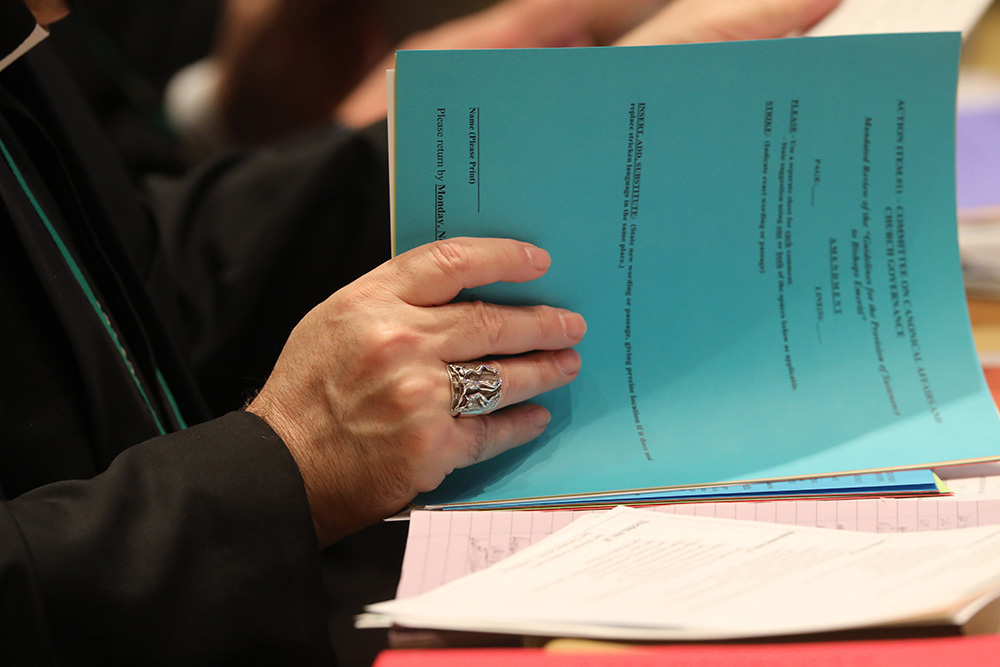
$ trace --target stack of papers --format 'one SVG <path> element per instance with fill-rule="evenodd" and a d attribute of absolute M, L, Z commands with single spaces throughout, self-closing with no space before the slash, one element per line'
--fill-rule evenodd
<path fill-rule="evenodd" d="M 887 498 L 822 500 L 731 502 L 710 502 L 653 506 L 645 509 L 661 513 L 872 533 L 898 533 L 944 531 L 960 528 L 1000 525 L 1000 476 L 949 480 L 955 490 L 955 497 L 901 499 Z M 411 512 L 408 537 L 397 594 L 398 599 L 412 597 L 488 567 L 537 542 L 596 510 L 583 509 L 555 511 L 460 511 L 456 512 L 418 511 Z"/>
<path fill-rule="evenodd" d="M 496 502 L 452 503 L 439 506 L 424 506 L 428 510 L 439 509 L 449 511 L 469 509 L 518 509 L 541 508 L 560 509 L 609 507 L 621 504 L 635 506 L 652 504 L 774 499 L 823 498 L 927 496 L 950 492 L 931 470 L 903 470 L 892 472 L 809 478 L 731 485 L 722 485 L 703 487 L 663 489 L 629 493 L 581 494 L 570 497 L 534 498 L 519 500 L 504 500 Z"/>
<path fill-rule="evenodd" d="M 882 626 L 964 624 L 1000 594 L 1000 525 L 942 532 L 887 534 L 830 531 L 812 528 L 670 515 L 621 507 L 609 512 L 591 514 L 491 567 L 412 598 L 370 605 L 369 612 L 399 626 L 485 632 L 639 640 L 703 640 L 784 635 Z"/>

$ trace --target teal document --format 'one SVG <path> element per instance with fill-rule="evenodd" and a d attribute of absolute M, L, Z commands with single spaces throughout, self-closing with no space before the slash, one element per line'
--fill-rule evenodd
<path fill-rule="evenodd" d="M 985 385 L 970 334 L 957 249 L 954 172 L 954 107 L 960 40 L 958 34 L 894 34 L 654 47 L 398 53 L 395 75 L 395 242 L 398 252 L 437 239 L 466 235 L 514 237 L 545 247 L 553 257 L 551 272 L 535 283 L 480 288 L 462 297 L 520 304 L 544 303 L 580 311 L 588 321 L 581 376 L 572 385 L 539 398 L 554 416 L 543 438 L 493 460 L 453 473 L 437 491 L 418 498 L 418 504 L 462 503 L 706 485 L 916 467 L 1000 457 L 1000 421 Z"/>

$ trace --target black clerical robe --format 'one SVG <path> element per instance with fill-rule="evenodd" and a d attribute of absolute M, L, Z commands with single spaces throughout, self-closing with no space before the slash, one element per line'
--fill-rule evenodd
<path fill-rule="evenodd" d="M 0 664 L 327 664 L 331 659 L 317 546 L 301 478 L 284 444 L 262 420 L 238 409 L 247 392 L 260 385 L 292 324 L 311 306 L 345 281 L 382 260 L 388 252 L 383 147 L 370 136 L 333 131 L 289 149 L 222 158 L 179 183 L 160 182 L 142 204 L 60 66 L 42 45 L 0 72 L 0 487 Z M 19 0 L 0 0 L 0 58 L 33 26 Z"/>

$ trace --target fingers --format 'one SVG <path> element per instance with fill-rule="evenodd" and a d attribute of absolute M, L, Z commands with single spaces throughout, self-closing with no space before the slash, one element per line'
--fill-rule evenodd
<path fill-rule="evenodd" d="M 534 48 L 593 45 L 587 24 L 587 13 L 578 0 L 504 0 L 476 13 L 458 18 L 407 39 L 401 46 L 407 49 Z"/>
<path fill-rule="evenodd" d="M 564 386 L 577 377 L 581 367 L 581 358 L 578 352 L 572 349 L 565 349 L 552 352 L 540 352 L 488 363 L 497 368 L 503 381 L 503 396 L 500 404 L 500 408 L 521 403 L 538 395 Z"/>
<path fill-rule="evenodd" d="M 464 460 L 457 461 L 455 467 L 462 468 L 494 457 L 516 447 L 527 443 L 538 437 L 545 429 L 551 418 L 550 413 L 541 406 L 529 404 L 521 404 L 506 409 L 502 411 L 470 418 L 456 418 L 458 430 L 462 431 L 465 443 Z"/>
<path fill-rule="evenodd" d="M 489 414 L 457 417 L 453 420 L 459 439 L 464 445 L 453 450 L 456 457 L 451 463 L 456 467 L 463 467 L 489 458 L 534 439 L 543 431 L 550 418 L 548 411 L 539 406 L 522 404 L 525 400 L 568 384 L 578 375 L 581 365 L 580 355 L 574 350 L 567 349 L 553 352 L 540 352 L 499 361 L 490 360 L 486 363 L 496 369 L 502 378 L 503 388 L 501 401 L 497 409 Z"/>
<path fill-rule="evenodd" d="M 662 9 L 669 0 L 581 0 L 586 8 L 589 27 L 596 42 L 603 45 L 612 43 Z"/>
<path fill-rule="evenodd" d="M 588 27 L 585 9 L 578 0 L 505 0 L 483 13 L 485 31 L 480 35 L 478 46 L 489 48 L 530 48 L 588 46 L 594 45 Z"/>
<path fill-rule="evenodd" d="M 480 302 L 451 304 L 435 309 L 433 323 L 436 333 L 436 350 L 442 360 L 450 362 L 478 359 L 493 355 L 510 355 L 539 350 L 557 350 L 577 345 L 585 334 L 587 327 L 584 317 L 571 311 L 546 306 L 524 307 L 503 306 Z"/>
<path fill-rule="evenodd" d="M 552 352 L 548 351 L 504 359 L 503 361 L 491 360 L 484 362 L 498 370 L 503 384 L 502 398 L 497 410 L 523 402 L 536 396 L 568 384 L 577 376 L 581 367 L 581 358 L 578 352 L 572 349 L 567 349 Z"/>
<path fill-rule="evenodd" d="M 510 282 L 524 282 L 538 278 L 548 270 L 550 263 L 549 253 L 530 244 L 508 239 L 457 238 L 421 246 L 401 255 L 370 274 L 371 279 L 387 281 L 393 294 L 413 306 L 431 306 L 449 303 L 462 290 L 501 281 Z"/>
<path fill-rule="evenodd" d="M 618 45 L 636 45 L 705 42 L 731 40 L 776 38 L 803 32 L 830 12 L 841 0 L 675 0 L 654 17 L 626 35 L 619 41 Z"/>

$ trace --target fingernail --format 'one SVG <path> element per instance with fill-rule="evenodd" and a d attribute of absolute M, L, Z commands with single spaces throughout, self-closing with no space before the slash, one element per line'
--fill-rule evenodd
<path fill-rule="evenodd" d="M 548 253 L 544 250 L 535 246 L 529 245 L 525 245 L 524 248 L 530 262 L 537 270 L 543 271 L 547 271 L 551 263 L 551 259 Z"/>
<path fill-rule="evenodd" d="M 551 420 L 551 415 L 547 409 L 539 406 L 533 406 L 530 411 L 528 416 L 531 424 L 536 430 L 541 431 L 548 425 Z"/>
<path fill-rule="evenodd" d="M 563 375 L 574 375 L 578 373 L 581 366 L 581 358 L 578 352 L 573 349 L 565 349 L 557 351 L 553 355 L 553 360 Z"/>
<path fill-rule="evenodd" d="M 560 313 L 560 317 L 564 332 L 564 335 L 575 340 L 581 339 L 586 332 L 587 327 L 584 318 L 580 314 L 569 311 L 564 311 Z"/>

